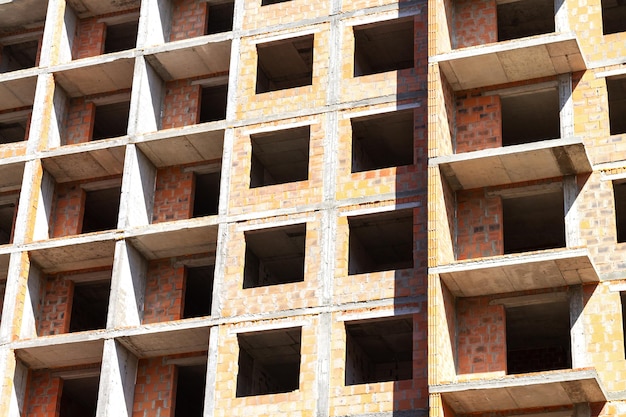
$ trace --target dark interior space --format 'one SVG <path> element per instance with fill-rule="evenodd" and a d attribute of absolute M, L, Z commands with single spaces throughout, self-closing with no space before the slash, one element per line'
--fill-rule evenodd
<path fill-rule="evenodd" d="M 92 140 L 98 140 L 115 137 L 123 136 L 127 134 L 130 106 L 130 101 L 125 101 L 123 102 L 96 106 Z"/>
<path fill-rule="evenodd" d="M 310 126 L 278 131 L 251 135 L 252 153 L 250 179 L 250 188 L 308 180 L 309 158 Z"/>
<path fill-rule="evenodd" d="M 389 381 L 412 380 L 413 341 L 413 327 L 412 318 L 408 317 L 350 322 L 346 322 L 346 361 L 345 384 L 350 385 Z"/>
<path fill-rule="evenodd" d="M 220 186 L 220 180 L 221 176 L 219 170 L 218 172 L 202 174 L 196 174 L 195 179 L 193 217 L 199 217 L 218 214 L 218 210 Z"/>
<path fill-rule="evenodd" d="M 289 392 L 299 389 L 299 384 L 301 340 L 301 327 L 295 328 L 237 334 L 240 351 L 239 355 L 236 396 L 241 397 Z"/>
<path fill-rule="evenodd" d="M 0 122 L 0 144 L 4 144 L 25 141 L 26 139 L 26 133 L 28 122 L 28 117 L 19 120 L 15 120 L 10 122 Z"/>
<path fill-rule="evenodd" d="M 262 0 L 261 5 L 263 6 L 275 4 L 287 2 L 292 0 Z"/>
<path fill-rule="evenodd" d="M 530 92 L 522 94 L 501 97 L 502 115 L 502 142 L 503 146 L 522 144 L 557 138 L 561 137 L 560 128 L 560 109 L 558 93 L 555 87 L 545 90 Z"/>
<path fill-rule="evenodd" d="M 207 363 L 200 365 L 177 366 L 177 379 L 174 417 L 203 417 L 206 374 Z"/>
<path fill-rule="evenodd" d="M 186 267 L 186 274 L 184 303 L 183 318 L 188 318 L 210 316 L 211 314 L 213 286 L 214 280 L 214 265 L 209 266 L 195 267 Z"/>
<path fill-rule="evenodd" d="M 622 319 L 623 341 L 625 353 L 626 351 L 626 292 L 622 291 L 620 293 L 621 307 Z"/>
<path fill-rule="evenodd" d="M 407 18 L 358 26 L 354 27 L 355 48 L 354 53 L 354 77 L 361 76 L 396 70 L 412 68 L 414 64 L 414 49 L 413 18 Z"/>
<path fill-rule="evenodd" d="M 518 1 L 502 3 L 497 5 L 497 14 L 498 40 L 502 41 L 543 34 L 551 33 L 555 31 L 555 21 L 554 0 L 520 0 Z"/>
<path fill-rule="evenodd" d="M 295 38 L 257 45 L 258 62 L 257 71 L 256 93 L 261 93 L 303 86 L 312 85 L 313 61 L 313 34 Z"/>
<path fill-rule="evenodd" d="M 121 187 L 115 187 L 100 190 L 86 191 L 83 218 L 82 233 L 86 233 L 107 230 L 116 229 L 118 217 L 120 201 Z"/>
<path fill-rule="evenodd" d="M 132 21 L 113 25 L 107 25 L 106 30 L 106 34 L 104 48 L 104 53 L 111 53 L 135 48 L 138 31 L 138 21 Z"/>
<path fill-rule="evenodd" d="M 515 198 L 502 198 L 503 215 L 504 254 L 507 254 L 565 247 L 565 221 L 563 193 L 559 191 Z"/>
<path fill-rule="evenodd" d="M 13 230 L 16 212 L 16 203 L 2 203 L 0 206 L 0 245 L 7 244 L 11 243 L 13 234 Z"/>
<path fill-rule="evenodd" d="M 413 133 L 414 129 L 413 122 L 413 109 L 378 115 L 351 119 L 352 129 L 352 173 L 390 167 L 409 165 L 413 164 Z"/>
<path fill-rule="evenodd" d="M 571 347 L 569 307 L 568 302 L 563 301 L 528 305 L 524 306 L 506 308 L 507 374 L 515 374 L 571 368 Z"/>
<path fill-rule="evenodd" d="M 2 73 L 24 69 L 35 67 L 36 63 L 39 41 L 37 40 L 30 41 L 2 46 L 0 50 L 0 73 Z"/>
<path fill-rule="evenodd" d="M 231 31 L 233 26 L 234 10 L 234 1 L 229 1 L 229 2 L 214 4 L 208 4 L 207 29 L 207 34 L 213 34 Z"/>
<path fill-rule="evenodd" d="M 64 379 L 63 381 L 61 398 L 60 402 L 59 417 L 96 417 L 96 411 L 99 380 L 97 376 L 72 379 Z"/>
<path fill-rule="evenodd" d="M 614 194 L 615 211 L 616 221 L 616 228 L 617 242 L 619 243 L 626 242 L 626 182 L 621 182 L 617 183 L 613 182 Z"/>
<path fill-rule="evenodd" d="M 110 281 L 97 282 L 76 283 L 74 286 L 74 293 L 72 301 L 72 308 L 70 322 L 70 332 L 75 332 L 100 329 L 106 328 L 110 289 Z"/>
<path fill-rule="evenodd" d="M 202 88 L 201 99 L 201 105 L 199 122 L 202 123 L 226 119 L 227 94 L 228 92 L 228 87 L 225 83 L 224 85 L 208 86 Z"/>
<path fill-rule="evenodd" d="M 414 264 L 413 259 L 413 216 L 412 209 L 387 212 L 349 217 L 349 255 L 348 266 L 350 275 L 398 269 L 412 268 Z"/>
<path fill-rule="evenodd" d="M 244 232 L 246 245 L 243 287 L 244 289 L 265 286 L 298 282 L 304 281 L 305 255 L 306 224 L 285 226 Z"/>
<path fill-rule="evenodd" d="M 626 114 L 626 77 L 615 77 L 606 79 L 608 94 L 609 118 L 610 130 L 610 134 L 614 135 L 626 133 L 626 117 L 623 116 Z"/>
<path fill-rule="evenodd" d="M 602 0 L 602 14 L 603 34 L 607 35 L 608 34 L 617 33 L 626 31 L 626 0 Z"/>

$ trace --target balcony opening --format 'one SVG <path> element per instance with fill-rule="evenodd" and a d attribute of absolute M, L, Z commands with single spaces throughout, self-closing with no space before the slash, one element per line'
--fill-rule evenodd
<path fill-rule="evenodd" d="M 243 285 L 243 289 L 258 287 L 298 282 L 304 281 L 306 224 L 294 225 L 270 228 L 245 232 L 245 240 L 246 246 Z"/>
<path fill-rule="evenodd" d="M 35 67 L 36 65 L 37 55 L 39 44 L 39 40 L 30 41 L 2 46 L 0 50 L 0 73 L 8 72 Z"/>
<path fill-rule="evenodd" d="M 556 192 L 552 192 L 520 197 L 502 199 L 503 213 L 502 218 L 503 222 L 504 250 L 505 254 L 565 247 L 565 223 L 563 194 L 560 190 Z"/>
<path fill-rule="evenodd" d="M 296 328 L 245 333 L 238 334 L 239 354 L 236 396 L 241 397 L 289 392 L 299 390 L 299 382 L 301 350 L 301 327 Z"/>
<path fill-rule="evenodd" d="M 96 416 L 99 379 L 98 375 L 91 377 L 86 377 L 67 379 L 63 380 L 61 397 L 60 402 L 59 417 L 75 417 Z"/>
<path fill-rule="evenodd" d="M 186 273 L 183 318 L 203 317 L 204 316 L 211 316 L 213 286 L 214 280 L 214 265 L 209 266 L 195 267 L 186 267 Z"/>
<path fill-rule="evenodd" d="M 12 114 L 8 114 L 4 117 L 0 119 L 0 144 L 14 143 L 24 141 L 27 139 L 27 133 L 30 116 L 30 111 L 27 115 L 22 112 Z"/>
<path fill-rule="evenodd" d="M 352 385 L 390 381 L 412 380 L 413 342 L 413 327 L 412 318 L 407 318 L 396 318 L 351 322 L 346 322 L 346 358 L 345 385 Z"/>
<path fill-rule="evenodd" d="M 606 35 L 614 33 L 625 32 L 626 30 L 626 1 L 622 0 L 602 0 L 602 14 L 603 34 Z"/>
<path fill-rule="evenodd" d="M 93 131 L 92 140 L 98 140 L 122 136 L 127 134 L 130 107 L 130 101 L 125 101 L 116 103 L 96 106 Z"/>
<path fill-rule="evenodd" d="M 14 226 L 15 222 L 16 210 L 16 202 L 2 202 L 0 205 L 0 245 L 8 244 L 12 242 Z"/>
<path fill-rule="evenodd" d="M 177 366 L 177 377 L 176 388 L 174 417 L 203 417 L 205 387 L 206 381 L 206 373 L 207 365 L 205 363 L 200 365 Z"/>
<path fill-rule="evenodd" d="M 203 123 L 220 120 L 224 120 L 226 116 L 228 86 L 225 83 L 224 85 L 208 86 L 202 88 L 201 98 L 200 115 L 199 122 Z"/>
<path fill-rule="evenodd" d="M 233 27 L 234 9 L 234 1 L 217 4 L 208 4 L 207 29 L 207 34 L 213 34 L 231 31 Z"/>
<path fill-rule="evenodd" d="M 136 43 L 138 31 L 138 21 L 131 21 L 113 25 L 107 25 L 106 30 L 106 35 L 104 47 L 104 53 L 109 53 L 122 51 L 136 48 Z"/>
<path fill-rule="evenodd" d="M 262 133 L 251 135 L 252 154 L 251 159 L 250 188 L 308 180 L 309 156 L 310 126 L 302 127 L 266 133 Z"/>
<path fill-rule="evenodd" d="M 616 228 L 617 242 L 620 243 L 626 242 L 626 182 L 613 182 L 614 194 L 615 211 L 616 221 Z"/>
<path fill-rule="evenodd" d="M 85 196 L 85 202 L 83 216 L 82 233 L 87 233 L 115 229 L 117 228 L 117 224 L 120 202 L 121 186 L 96 190 L 86 191 Z"/>
<path fill-rule="evenodd" d="M 258 62 L 257 71 L 256 94 L 308 85 L 312 85 L 314 35 L 308 35 L 295 38 L 257 45 Z"/>
<path fill-rule="evenodd" d="M 626 111 L 626 77 L 606 78 L 608 94 L 609 120 L 610 128 L 610 134 L 614 135 L 626 133 L 626 118 L 623 117 Z"/>
<path fill-rule="evenodd" d="M 292 0 L 262 0 L 261 5 L 262 6 L 270 5 L 275 4 L 291 1 Z"/>
<path fill-rule="evenodd" d="M 198 173 L 195 174 L 194 196 L 193 205 L 193 217 L 200 217 L 212 215 L 216 215 L 218 212 L 219 197 L 220 189 L 220 172 L 202 174 Z"/>
<path fill-rule="evenodd" d="M 349 254 L 348 267 L 350 275 L 408 268 L 413 268 L 413 214 L 411 209 L 348 217 L 349 229 Z"/>
<path fill-rule="evenodd" d="M 497 14 L 498 40 L 502 41 L 543 34 L 551 33 L 555 31 L 555 23 L 554 0 L 519 0 L 521 1 L 507 2 L 497 5 Z"/>
<path fill-rule="evenodd" d="M 351 119 L 352 129 L 352 173 L 378 169 L 413 164 L 413 133 L 414 129 L 413 122 L 413 109 L 379 115 Z"/>
<path fill-rule="evenodd" d="M 571 348 L 569 306 L 567 301 L 559 301 L 506 308 L 507 374 L 518 374 L 571 368 Z"/>
<path fill-rule="evenodd" d="M 110 287 L 110 280 L 105 281 L 91 282 L 79 282 L 75 283 L 72 301 L 72 306 L 69 332 L 76 332 L 100 329 L 106 328 L 106 323 L 108 310 Z"/>
<path fill-rule="evenodd" d="M 414 67 L 414 49 L 413 18 L 408 18 L 369 24 L 354 27 L 354 37 L 355 41 L 354 52 L 354 73 L 355 77 Z"/>
<path fill-rule="evenodd" d="M 515 145 L 553 139 L 560 137 L 560 112 L 559 97 L 556 88 L 552 88 L 544 90 L 528 92 L 515 95 L 505 95 L 501 96 L 502 116 L 502 142 L 503 146 Z"/>

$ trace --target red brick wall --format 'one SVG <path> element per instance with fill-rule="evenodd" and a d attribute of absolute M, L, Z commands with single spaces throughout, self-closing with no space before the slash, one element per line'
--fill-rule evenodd
<path fill-rule="evenodd" d="M 166 92 L 163 107 L 162 129 L 165 129 L 190 125 L 197 124 L 199 119 L 201 85 L 191 85 L 192 80 L 186 79 L 166 83 Z"/>
<path fill-rule="evenodd" d="M 56 185 L 54 200 L 52 205 L 53 209 L 50 218 L 50 233 L 51 237 L 60 237 L 78 234 L 81 231 L 85 194 L 78 183 L 65 183 Z"/>
<path fill-rule="evenodd" d="M 502 114 L 501 110 L 500 97 L 496 95 L 488 96 L 482 96 L 479 94 L 466 93 L 458 96 L 456 102 L 456 153 L 473 151 L 502 146 Z"/>
<path fill-rule="evenodd" d="M 38 327 L 38 335 L 42 336 L 59 334 L 68 332 L 69 328 L 72 305 L 74 283 L 71 280 L 65 279 L 63 275 L 53 275 L 46 277 L 44 285 Z"/>
<path fill-rule="evenodd" d="M 74 59 L 77 59 L 101 55 L 104 49 L 104 42 L 106 34 L 106 26 L 104 23 L 98 22 L 99 17 L 92 17 L 94 18 L 83 19 L 78 23 L 75 40 L 73 46 L 73 55 Z"/>
<path fill-rule="evenodd" d="M 93 102 L 88 102 L 83 98 L 76 98 L 71 100 L 68 109 L 68 115 L 66 123 L 64 144 L 68 145 L 72 144 L 88 142 L 92 138 L 95 116 L 95 106 Z"/>
<path fill-rule="evenodd" d="M 153 213 L 153 223 L 186 219 L 191 218 L 193 208 L 194 172 L 184 172 L 184 166 L 162 168 L 157 171 Z"/>
<path fill-rule="evenodd" d="M 500 197 L 486 197 L 484 189 L 457 191 L 457 237 L 456 248 L 458 260 L 500 255 L 504 253 L 502 218 L 502 203 Z"/>
<path fill-rule="evenodd" d="M 497 42 L 497 10 L 495 0 L 460 0 L 455 2 L 455 18 L 454 27 L 456 44 L 454 48 L 460 48 L 490 43 Z"/>
<path fill-rule="evenodd" d="M 185 268 L 182 266 L 173 266 L 171 260 L 167 259 L 165 260 L 158 260 L 150 262 L 148 267 L 144 306 L 145 305 L 143 321 L 144 324 L 161 322 L 174 320 L 178 320 L 182 317 L 183 307 Z"/>
<path fill-rule="evenodd" d="M 473 297 L 471 298 L 461 298 L 457 301 L 458 361 L 458 370 L 459 374 L 502 371 L 506 372 L 506 331 L 505 311 L 503 305 L 489 305 L 490 297 Z"/>
<path fill-rule="evenodd" d="M 27 396 L 25 406 L 25 417 L 58 417 L 60 409 L 60 398 L 62 387 L 62 380 L 57 377 L 52 377 L 48 371 L 35 371 L 30 373 L 27 391 Z"/>
<path fill-rule="evenodd" d="M 172 18 L 170 41 L 175 41 L 204 35 L 206 31 L 207 15 L 208 12 L 207 3 L 196 0 L 175 0 L 173 5 Z"/>
<path fill-rule="evenodd" d="M 159 358 L 143 359 L 139 361 L 135 388 L 133 410 L 132 417 L 168 417 L 173 416 L 174 409 L 176 374 L 176 369 L 174 365 L 166 365 L 164 356 Z"/>

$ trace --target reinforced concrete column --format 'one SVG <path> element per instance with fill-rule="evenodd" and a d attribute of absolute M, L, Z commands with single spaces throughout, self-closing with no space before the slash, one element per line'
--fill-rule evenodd
<path fill-rule="evenodd" d="M 69 62 L 72 60 L 72 52 L 74 39 L 78 22 L 77 16 L 65 0 L 50 0 L 48 3 L 47 16 L 45 25 L 40 58 L 40 66 L 46 66 Z"/>
<path fill-rule="evenodd" d="M 138 359 L 130 352 L 120 344 L 113 339 L 104 340 L 103 359 L 101 369 L 96 416 L 99 417 L 128 417 L 132 416 L 132 411 L 135 385 L 138 363 Z"/>
<path fill-rule="evenodd" d="M 147 260 L 128 242 L 124 240 L 116 242 L 111 283 L 111 289 L 107 322 L 107 330 L 119 327 L 138 326 L 142 325 L 147 268 Z"/>
<path fill-rule="evenodd" d="M 140 14 L 138 32 L 137 47 L 142 47 L 154 45 L 160 45 L 168 42 L 170 37 L 172 12 L 172 0 L 150 0 L 141 2 Z"/>
<path fill-rule="evenodd" d="M 118 228 L 125 229 L 130 227 L 150 225 L 152 220 L 157 168 L 152 163 L 141 151 L 135 144 L 129 144 L 126 149 L 119 211 Z"/>
<path fill-rule="evenodd" d="M 569 289 L 570 305 L 570 321 L 571 325 L 570 330 L 571 344 L 572 368 L 582 368 L 588 365 L 586 350 L 586 339 L 584 325 L 583 308 L 584 310 L 583 290 L 580 284 Z"/>
<path fill-rule="evenodd" d="M 153 132 L 159 130 L 161 126 L 161 112 L 162 104 L 165 93 L 165 83 L 149 63 L 144 56 L 138 56 L 135 61 L 129 113 L 128 134 L 132 136 L 147 132 Z"/>

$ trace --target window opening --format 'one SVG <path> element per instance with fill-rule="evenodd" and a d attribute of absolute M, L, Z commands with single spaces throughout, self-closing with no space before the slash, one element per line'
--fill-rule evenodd
<path fill-rule="evenodd" d="M 409 18 L 364 25 L 354 27 L 355 48 L 354 53 L 354 73 L 355 77 L 397 70 L 412 68 L 414 64 L 414 48 L 413 19 Z"/>
<path fill-rule="evenodd" d="M 177 366 L 177 379 L 174 417 L 203 417 L 206 374 L 207 363 L 200 365 Z"/>
<path fill-rule="evenodd" d="M 602 0 L 602 14 L 603 34 L 605 35 L 622 32 L 626 31 L 626 0 Z"/>
<path fill-rule="evenodd" d="M 14 224 L 15 224 L 16 208 L 16 203 L 2 203 L 0 206 L 0 245 L 12 243 Z"/>
<path fill-rule="evenodd" d="M 502 41 L 543 34 L 551 33 L 555 31 L 555 27 L 554 0 L 519 0 L 521 1 L 508 2 L 497 5 L 497 14 L 498 40 Z"/>
<path fill-rule="evenodd" d="M 128 100 L 123 102 L 96 106 L 93 131 L 92 140 L 98 140 L 115 137 L 123 136 L 127 134 L 130 107 L 130 103 Z"/>
<path fill-rule="evenodd" d="M 606 78 L 608 94 L 609 120 L 610 128 L 610 134 L 614 135 L 626 133 L 626 119 L 623 114 L 626 114 L 626 77 Z"/>
<path fill-rule="evenodd" d="M 4 122 L 0 122 L 0 144 L 4 144 L 20 142 L 26 140 L 28 125 L 30 114 L 24 116 L 13 118 L 11 115 L 11 119 Z"/>
<path fill-rule="evenodd" d="M 213 121 L 222 120 L 226 118 L 227 97 L 228 90 L 228 86 L 224 84 L 224 85 L 202 87 L 201 97 L 200 114 L 199 122 L 203 123 Z"/>
<path fill-rule="evenodd" d="M 256 93 L 261 93 L 297 87 L 312 85 L 313 61 L 313 34 L 286 40 L 257 45 L 258 62 L 257 71 Z"/>
<path fill-rule="evenodd" d="M 2 73 L 24 69 L 35 67 L 39 45 L 39 40 L 30 41 L 7 45 L 2 46 L 0 57 L 0 73 Z"/>
<path fill-rule="evenodd" d="M 132 21 L 113 25 L 107 25 L 106 30 L 106 35 L 104 49 L 104 53 L 112 53 L 135 48 L 138 30 L 138 21 Z"/>
<path fill-rule="evenodd" d="M 199 217 L 218 214 L 218 210 L 220 186 L 220 172 L 214 172 L 216 173 L 198 174 L 195 175 L 193 217 Z"/>
<path fill-rule="evenodd" d="M 214 280 L 214 265 L 209 266 L 195 267 L 187 267 L 186 271 L 186 275 L 183 318 L 211 316 L 213 286 Z"/>
<path fill-rule="evenodd" d="M 119 210 L 121 187 L 115 187 L 100 190 L 86 191 L 84 211 L 83 216 L 82 233 L 86 233 L 100 231 L 115 229 L 117 228 L 117 223 Z"/>
<path fill-rule="evenodd" d="M 558 91 L 554 88 L 536 91 L 511 96 L 505 95 L 501 97 L 502 115 L 502 146 L 514 145 L 558 138 L 560 137 L 560 109 Z"/>
<path fill-rule="evenodd" d="M 619 243 L 626 242 L 626 182 L 621 182 L 617 183 L 613 182 L 614 194 L 615 209 L 616 223 L 616 228 L 617 242 Z"/>
<path fill-rule="evenodd" d="M 262 0 L 261 5 L 263 6 L 275 4 L 287 2 L 292 1 L 290 0 Z"/>
<path fill-rule="evenodd" d="M 208 4 L 207 29 L 207 34 L 213 34 L 231 31 L 233 26 L 234 10 L 234 1 L 229 1 L 231 2 L 216 4 Z"/>
<path fill-rule="evenodd" d="M 95 282 L 75 283 L 74 288 L 70 321 L 70 332 L 75 332 L 100 329 L 105 329 L 107 317 L 109 300 L 110 286 L 110 281 Z"/>
<path fill-rule="evenodd" d="M 68 379 L 63 379 L 61 398 L 60 402 L 59 417 L 95 417 L 96 413 L 99 379 L 98 375 L 93 377 L 87 377 Z"/>

